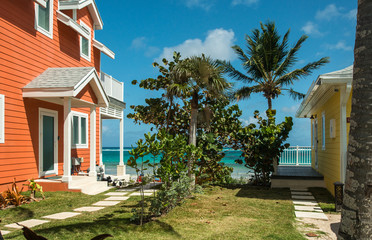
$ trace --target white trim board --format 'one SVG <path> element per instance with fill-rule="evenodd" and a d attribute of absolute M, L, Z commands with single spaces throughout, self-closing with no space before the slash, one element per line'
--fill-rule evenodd
<path fill-rule="evenodd" d="M 5 143 L 5 96 L 1 94 L 0 95 L 0 143 Z"/>

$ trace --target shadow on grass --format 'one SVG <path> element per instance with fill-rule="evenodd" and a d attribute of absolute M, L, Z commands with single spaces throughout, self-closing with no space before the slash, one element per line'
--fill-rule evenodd
<path fill-rule="evenodd" d="M 142 226 L 139 226 L 135 224 L 132 224 L 128 218 L 116 218 L 108 219 L 101 218 L 93 222 L 82 222 L 70 224 L 61 225 L 57 226 L 35 230 L 33 231 L 36 233 L 47 238 L 51 236 L 59 236 L 58 240 L 59 239 L 78 239 L 80 238 L 78 234 L 85 233 L 89 232 L 89 236 L 85 237 L 90 238 L 102 234 L 110 234 L 119 239 L 124 239 L 125 233 L 130 233 L 134 234 L 140 230 L 141 232 L 141 228 L 146 231 L 163 231 L 175 237 L 173 238 L 181 238 L 182 236 L 170 225 L 161 221 L 157 220 L 152 221 Z M 19 238 L 19 235 L 15 236 L 10 236 L 6 239 L 15 239 Z"/>
<path fill-rule="evenodd" d="M 240 189 L 236 195 L 237 197 L 250 198 L 254 198 L 274 200 L 291 200 L 291 196 L 290 191 L 288 188 L 277 189 L 267 188 L 269 187 L 251 186 L 245 186 L 240 188 Z M 230 188 L 233 189 L 235 188 Z"/>
<path fill-rule="evenodd" d="M 8 215 L 11 215 L 26 219 L 28 219 L 33 218 L 34 214 L 34 212 L 28 208 L 23 206 L 17 206 L 19 207 L 9 208 L 8 213 Z M 6 218 L 6 215 L 5 216 Z"/>

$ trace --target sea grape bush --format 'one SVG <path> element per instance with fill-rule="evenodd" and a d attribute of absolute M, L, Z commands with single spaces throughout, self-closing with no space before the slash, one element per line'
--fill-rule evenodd
<path fill-rule="evenodd" d="M 286 141 L 292 128 L 293 124 L 291 117 L 285 117 L 285 121 L 279 124 L 275 124 L 275 110 L 267 110 L 266 115 L 267 115 L 267 119 L 262 118 L 257 110 L 253 113 L 258 122 L 259 127 L 257 129 L 255 124 L 252 124 L 239 130 L 235 135 L 235 149 L 241 149 L 243 160 L 236 160 L 236 163 L 243 164 L 248 168 L 254 171 L 255 177 L 254 179 L 257 184 L 269 185 L 270 181 L 270 175 L 274 170 L 274 165 L 277 165 L 280 155 L 290 145 L 284 141 Z"/>

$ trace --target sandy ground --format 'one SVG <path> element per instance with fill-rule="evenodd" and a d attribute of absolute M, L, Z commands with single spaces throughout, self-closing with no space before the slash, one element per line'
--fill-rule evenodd
<path fill-rule="evenodd" d="M 299 231 L 303 233 L 307 239 L 328 240 L 337 240 L 337 235 L 339 227 L 341 216 L 340 214 L 326 214 L 327 218 L 328 216 L 328 221 L 308 218 L 305 218 L 297 219 L 298 227 Z M 314 233 L 318 236 L 313 237 L 309 237 L 305 235 L 308 233 Z"/>

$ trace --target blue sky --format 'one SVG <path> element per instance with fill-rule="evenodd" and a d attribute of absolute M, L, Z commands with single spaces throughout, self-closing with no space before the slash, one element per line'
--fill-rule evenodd
<path fill-rule="evenodd" d="M 289 28 L 291 31 L 289 41 L 292 46 L 303 33 L 309 36 L 300 51 L 298 64 L 294 67 L 300 67 L 311 61 L 315 61 L 326 56 L 330 57 L 330 63 L 324 66 L 306 78 L 295 83 L 294 89 L 300 92 L 306 93 L 312 82 L 320 74 L 345 68 L 353 63 L 353 53 L 355 34 L 357 0 L 343 0 L 332 1 L 324 0 L 214 0 L 171 0 L 149 1 L 97 0 L 96 2 L 104 23 L 104 29 L 96 32 L 96 38 L 116 53 L 116 59 L 112 60 L 103 54 L 101 69 L 120 81 L 124 82 L 124 98 L 127 105 L 125 115 L 131 112 L 130 105 L 144 104 L 145 98 L 160 96 L 160 92 L 146 91 L 130 84 L 133 79 L 139 80 L 157 76 L 157 70 L 152 67 L 152 62 L 163 57 L 170 57 L 174 50 L 180 51 L 182 56 L 189 56 L 204 53 L 212 57 L 231 61 L 238 69 L 241 63 L 231 49 L 231 45 L 240 45 L 244 50 L 245 44 L 244 36 L 259 26 L 259 22 L 274 21 L 282 36 Z M 294 119 L 294 126 L 288 141 L 292 145 L 310 145 L 310 124 L 309 119 Z M 266 111 L 268 102 L 260 95 L 253 95 L 250 99 L 238 103 L 243 112 L 241 120 L 246 124 L 252 122 L 254 110 Z M 149 130 L 151 126 L 134 124 L 132 120 L 125 118 L 124 137 L 124 146 L 131 146 Z M 293 100 L 284 95 L 273 101 L 273 107 L 278 113 L 278 120 L 283 120 L 285 116 L 294 116 L 300 103 Z M 103 120 L 103 146 L 119 146 L 119 123 L 115 120 Z"/>

